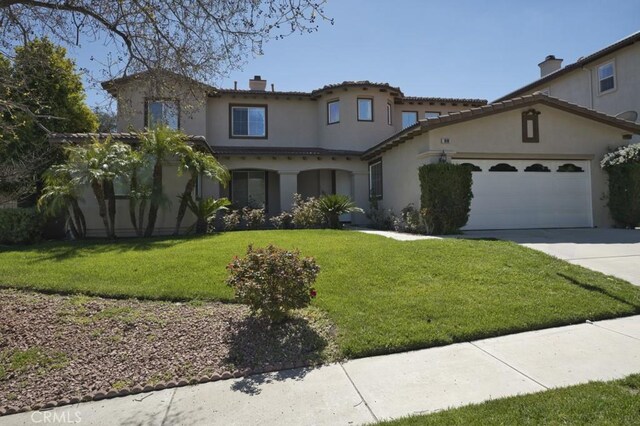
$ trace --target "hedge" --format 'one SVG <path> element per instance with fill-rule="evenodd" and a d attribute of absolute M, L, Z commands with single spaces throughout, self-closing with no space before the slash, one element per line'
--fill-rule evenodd
<path fill-rule="evenodd" d="M 472 172 L 468 166 L 445 163 L 422 165 L 419 169 L 419 176 L 421 191 L 421 213 L 428 232 L 434 234 L 448 234 L 458 232 L 461 227 L 465 226 L 468 221 L 472 196 Z"/>
<path fill-rule="evenodd" d="M 630 227 L 635 227 L 640 226 L 640 163 L 631 163 L 629 164 L 623 164 L 607 167 L 607 171 L 609 176 L 609 199 L 608 204 L 612 217 L 619 226 Z"/>
<path fill-rule="evenodd" d="M 41 237 L 44 224 L 43 218 L 35 209 L 23 208 L 6 208 L 0 210 L 0 244 L 29 244 L 38 241 Z"/>

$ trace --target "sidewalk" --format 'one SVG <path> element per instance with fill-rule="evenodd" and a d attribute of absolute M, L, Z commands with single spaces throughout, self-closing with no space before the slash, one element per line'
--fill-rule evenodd
<path fill-rule="evenodd" d="M 71 421 L 79 419 L 83 425 L 253 425 L 355 425 L 414 414 L 431 412 L 501 397 L 534 392 L 596 380 L 609 380 L 640 372 L 640 316 L 535 331 L 423 350 L 354 360 L 313 369 L 297 369 L 119 398 L 60 407 L 47 412 L 32 412 L 0 417 L 0 426 L 26 425 L 44 421 L 44 416 Z"/>

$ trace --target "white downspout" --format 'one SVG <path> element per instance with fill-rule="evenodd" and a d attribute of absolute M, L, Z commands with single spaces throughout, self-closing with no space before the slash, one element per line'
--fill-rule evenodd
<path fill-rule="evenodd" d="M 582 67 L 582 70 L 588 72 L 589 76 L 589 109 L 594 109 L 594 98 L 593 83 L 593 79 L 592 70 L 589 68 Z"/>

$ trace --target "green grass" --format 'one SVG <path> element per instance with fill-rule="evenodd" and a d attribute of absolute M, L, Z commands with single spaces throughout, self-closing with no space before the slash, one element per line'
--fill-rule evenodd
<path fill-rule="evenodd" d="M 592 382 L 587 384 L 551 390 L 535 394 L 506 398 L 444 411 L 433 414 L 405 418 L 394 421 L 379 423 L 380 426 L 457 425 L 463 426 L 472 425 L 632 425 L 640 423 L 640 375 L 633 375 L 621 380 L 606 382 Z"/>
<path fill-rule="evenodd" d="M 12 350 L 6 349 L 0 353 L 0 380 L 4 379 L 10 371 L 19 374 L 29 370 L 35 368 L 39 374 L 44 374 L 47 370 L 65 367 L 68 362 L 67 356 L 61 352 L 51 352 L 39 347 L 32 347 L 26 350 L 20 350 L 16 349 Z"/>
<path fill-rule="evenodd" d="M 297 231 L 255 231 L 226 233 L 204 237 L 104 242 L 50 243 L 27 247 L 0 249 L 0 285 L 44 291 L 79 293 L 92 295 L 177 300 L 232 300 L 232 292 L 224 283 L 227 273 L 225 267 L 234 255 L 243 255 L 248 244 L 262 246 L 272 243 L 287 248 L 299 248 L 304 255 L 315 257 L 321 269 L 317 284 L 318 296 L 313 303 L 326 311 L 338 327 L 340 347 L 346 356 L 355 357 L 433 346 L 539 328 L 640 313 L 640 289 L 620 280 L 570 264 L 509 242 L 462 240 L 428 240 L 403 242 L 357 232 L 322 230 L 301 230 Z"/>

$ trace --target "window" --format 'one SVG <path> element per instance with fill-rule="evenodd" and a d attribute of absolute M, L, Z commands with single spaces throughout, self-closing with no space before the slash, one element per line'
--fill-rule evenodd
<path fill-rule="evenodd" d="M 235 106 L 231 105 L 230 124 L 230 137 L 267 138 L 267 106 Z"/>
<path fill-rule="evenodd" d="M 472 163 L 462 163 L 461 165 L 465 167 L 467 167 L 473 172 L 481 172 L 482 170 L 480 167 Z"/>
<path fill-rule="evenodd" d="M 333 101 L 329 101 L 327 104 L 327 123 L 330 124 L 339 123 L 340 119 L 340 107 L 339 100 L 335 100 Z"/>
<path fill-rule="evenodd" d="M 437 118 L 440 116 L 440 112 L 434 111 L 426 111 L 424 115 L 424 118 L 428 119 Z"/>
<path fill-rule="evenodd" d="M 403 111 L 402 114 L 402 127 L 405 128 L 413 125 L 418 122 L 418 112 L 416 111 Z"/>
<path fill-rule="evenodd" d="M 390 103 L 387 103 L 386 109 L 387 117 L 387 121 L 388 125 L 392 125 L 392 107 Z"/>
<path fill-rule="evenodd" d="M 493 166 L 488 170 L 491 172 L 517 172 L 517 168 L 507 163 L 500 163 Z"/>
<path fill-rule="evenodd" d="M 382 199 L 383 192 L 382 191 L 382 187 L 383 183 L 382 178 L 382 160 L 375 160 L 369 164 L 369 187 L 370 199 Z"/>
<path fill-rule="evenodd" d="M 145 127 L 154 128 L 162 124 L 166 125 L 173 129 L 179 129 L 179 104 L 177 101 L 163 100 L 147 100 L 146 102 Z"/>
<path fill-rule="evenodd" d="M 358 121 L 373 121 L 373 100 L 368 98 L 357 98 L 357 113 Z"/>
<path fill-rule="evenodd" d="M 153 169 L 155 162 L 155 157 L 149 155 L 145 160 L 142 166 L 136 171 L 136 182 L 139 193 L 143 193 L 150 188 L 151 188 L 153 179 Z M 115 197 L 120 198 L 129 198 L 131 194 L 131 186 L 130 179 L 122 175 L 117 175 L 113 181 Z"/>
<path fill-rule="evenodd" d="M 231 182 L 231 200 L 236 207 L 264 208 L 266 204 L 266 175 L 264 171 L 233 171 Z"/>
<path fill-rule="evenodd" d="M 558 167 L 557 172 L 566 172 L 570 173 L 583 172 L 585 171 L 580 167 L 574 164 L 570 163 L 566 163 Z"/>
<path fill-rule="evenodd" d="M 522 113 L 522 141 L 529 143 L 539 143 L 539 133 L 538 116 L 541 113 L 533 109 L 531 109 Z"/>
<path fill-rule="evenodd" d="M 525 172 L 550 172 L 549 168 L 541 164 L 537 163 L 536 163 L 529 166 L 524 169 Z"/>
<path fill-rule="evenodd" d="M 599 92 L 602 93 L 615 89 L 615 68 L 613 61 L 598 67 Z"/>

